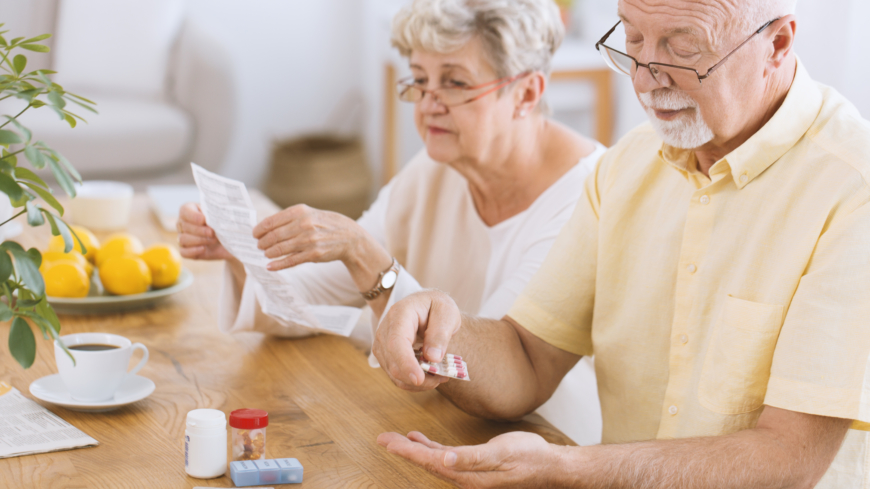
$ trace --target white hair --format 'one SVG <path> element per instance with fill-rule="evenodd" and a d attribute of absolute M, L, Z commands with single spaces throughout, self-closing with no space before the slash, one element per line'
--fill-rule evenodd
<path fill-rule="evenodd" d="M 684 149 L 695 149 L 702 146 L 714 138 L 714 133 L 702 118 L 696 102 L 683 91 L 665 88 L 637 94 L 654 128 L 661 139 L 667 144 L 674 147 Z M 680 117 L 670 121 L 661 120 L 654 113 L 654 109 L 668 110 L 694 109 L 692 116 Z"/>
<path fill-rule="evenodd" d="M 551 58 L 564 39 L 564 29 L 557 6 L 553 0 L 414 0 L 393 18 L 391 43 L 407 58 L 414 49 L 444 54 L 458 50 L 477 35 L 482 41 L 487 59 L 499 77 L 511 76 L 530 70 L 537 70 L 549 75 Z"/>
<path fill-rule="evenodd" d="M 767 22 L 795 12 L 797 0 L 743 0 L 743 4 L 739 9 L 739 16 L 736 20 L 736 34 L 741 37 L 749 36 Z"/>

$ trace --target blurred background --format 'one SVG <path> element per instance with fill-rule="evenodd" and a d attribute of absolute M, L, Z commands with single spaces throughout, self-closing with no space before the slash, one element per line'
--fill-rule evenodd
<path fill-rule="evenodd" d="M 140 190 L 154 184 L 191 184 L 189 161 L 262 190 L 283 206 L 304 202 L 357 216 L 383 184 L 423 146 L 411 121 L 412 107 L 395 100 L 393 83 L 407 73 L 406 63 L 388 43 L 391 16 L 408 0 L 0 0 L 0 19 L 13 37 L 53 33 L 51 54 L 28 53 L 29 65 L 57 69 L 56 82 L 97 102 L 100 115 L 84 114 L 90 123 L 71 129 L 48 110 L 32 111 L 21 120 L 40 137 L 70 159 L 86 178 L 127 181 Z M 628 80 L 611 76 L 594 50 L 594 42 L 616 22 L 616 0 L 560 0 L 569 34 L 554 63 L 555 75 L 547 97 L 555 118 L 609 145 L 645 119 Z M 870 44 L 870 3 L 866 0 L 799 0 L 797 52 L 815 79 L 838 89 L 856 105 L 865 118 L 870 117 L 870 55 L 866 49 Z"/>

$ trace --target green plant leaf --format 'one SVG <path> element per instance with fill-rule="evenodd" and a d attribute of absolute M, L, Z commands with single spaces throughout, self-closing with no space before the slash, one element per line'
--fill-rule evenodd
<path fill-rule="evenodd" d="M 6 145 L 11 144 L 19 144 L 23 142 L 18 134 L 15 133 L 15 132 L 3 129 L 0 129 L 0 144 Z"/>
<path fill-rule="evenodd" d="M 34 336 L 27 321 L 21 317 L 14 317 L 9 333 L 8 346 L 11 354 L 22 367 L 26 369 L 32 365 L 35 359 L 36 349 L 36 345 Z"/>
<path fill-rule="evenodd" d="M 87 253 L 87 251 L 80 239 L 72 232 L 66 223 L 49 212 L 43 209 L 43 212 L 45 216 L 49 221 L 51 227 L 52 235 L 57 236 L 59 235 L 63 237 L 65 245 L 65 252 L 67 253 L 73 249 L 73 235 L 79 243 L 83 251 L 82 255 Z"/>
<path fill-rule="evenodd" d="M 78 235 L 66 222 L 59 218 L 57 219 L 62 225 L 67 227 L 69 231 L 78 243 L 80 247 L 82 255 L 86 255 L 88 250 Z"/>
<path fill-rule="evenodd" d="M 97 103 L 91 100 L 81 96 L 73 93 L 67 92 L 66 95 L 74 98 L 84 102 L 88 104 L 94 105 L 98 105 Z"/>
<path fill-rule="evenodd" d="M 18 243 L 14 241 L 5 241 L 0 245 L 0 249 L 4 249 L 11 252 L 13 250 L 20 251 L 23 253 L 25 252 L 24 248 Z"/>
<path fill-rule="evenodd" d="M 42 262 L 42 256 L 40 251 L 36 248 L 32 247 L 25 252 L 30 256 L 30 258 L 37 268 L 41 266 Z"/>
<path fill-rule="evenodd" d="M 8 46 L 6 39 L 1 35 L 0 36 L 0 47 L 4 47 Z M 9 32 L 7 31 L 2 31 L 5 32 Z"/>
<path fill-rule="evenodd" d="M 60 109 L 62 109 L 66 106 L 66 102 L 63 97 L 61 92 L 55 91 L 50 91 L 47 96 L 52 105 Z"/>
<path fill-rule="evenodd" d="M 8 121 L 15 125 L 18 130 L 25 135 L 26 139 L 25 143 L 29 143 L 32 137 L 31 131 L 24 126 L 16 119 L 12 117 L 8 116 L 4 116 Z"/>
<path fill-rule="evenodd" d="M 46 105 L 43 101 L 39 100 L 32 100 L 31 104 L 33 108 L 38 108 L 42 107 Z"/>
<path fill-rule="evenodd" d="M 57 201 L 55 197 L 49 193 L 49 191 L 35 185 L 30 182 L 25 181 L 21 182 L 32 190 L 49 205 L 53 208 L 58 212 L 61 217 L 64 213 L 64 209 L 61 204 Z M 46 211 L 43 209 L 45 213 Z"/>
<path fill-rule="evenodd" d="M 12 274 L 13 268 L 12 261 L 7 251 L 4 249 L 0 251 L 0 282 L 4 282 L 10 278 Z"/>
<path fill-rule="evenodd" d="M 96 114 L 100 113 L 95 109 L 89 105 L 85 103 L 83 103 L 73 98 L 67 97 L 66 98 L 67 100 L 91 112 L 95 114 Z M 71 94 L 66 94 L 69 95 Z"/>
<path fill-rule="evenodd" d="M 14 261 L 14 265 L 19 277 L 23 280 L 28 289 L 37 297 L 42 297 L 45 293 L 45 289 L 44 282 L 40 273 L 32 261 L 30 256 L 26 252 L 13 249 L 11 251 Z"/>
<path fill-rule="evenodd" d="M 18 53 L 13 59 L 13 65 L 16 72 L 20 74 L 24 71 L 27 63 L 27 58 L 23 55 Z"/>
<path fill-rule="evenodd" d="M 42 226 L 45 222 L 45 220 L 40 209 L 38 205 L 31 200 L 28 200 L 25 205 L 27 212 L 27 218 L 28 224 L 32 227 Z"/>
<path fill-rule="evenodd" d="M 58 183 L 70 197 L 75 197 L 76 193 L 72 179 L 67 173 L 62 170 L 57 161 L 52 158 L 49 158 L 48 163 L 51 171 Z M 0 190 L 2 190 L 1 186 Z"/>
<path fill-rule="evenodd" d="M 45 158 L 39 150 L 32 146 L 28 146 L 24 148 L 24 152 L 25 156 L 35 168 L 40 169 L 45 168 Z"/>
<path fill-rule="evenodd" d="M 60 331 L 61 327 L 59 319 L 52 307 L 48 302 L 46 298 L 43 298 L 37 306 L 35 312 L 40 316 L 46 319 L 50 324 L 55 332 L 53 336 L 56 336 Z"/>
<path fill-rule="evenodd" d="M 28 101 L 28 102 L 32 102 L 36 96 L 40 95 L 41 90 L 33 88 L 35 89 L 31 89 L 20 91 L 15 94 L 16 98 Z"/>
<path fill-rule="evenodd" d="M 82 181 L 81 175 L 79 173 L 74 167 L 69 160 L 55 150 L 50 149 L 51 154 L 55 157 L 58 162 L 60 162 L 70 175 L 77 181 L 81 183 Z"/>
<path fill-rule="evenodd" d="M 16 302 L 16 307 L 23 309 L 31 309 L 36 307 L 39 303 L 41 299 L 32 299 L 34 298 L 23 299 L 19 298 Z M 19 290 L 19 294 L 21 294 L 21 290 Z M 23 312 L 22 310 L 18 312 Z"/>
<path fill-rule="evenodd" d="M 0 322 L 9 321 L 13 316 L 13 312 L 11 308 L 4 302 L 0 302 Z"/>
<path fill-rule="evenodd" d="M 23 191 L 17 182 L 11 177 L 5 173 L 0 172 L 0 191 L 6 194 L 12 201 L 20 200 L 24 196 Z"/>
<path fill-rule="evenodd" d="M 13 38 L 10 42 L 11 45 L 14 45 L 21 41 L 25 39 L 25 37 L 16 37 L 18 38 Z"/>
<path fill-rule="evenodd" d="M 77 120 L 73 117 L 71 113 L 64 111 L 64 120 L 69 124 L 71 128 L 75 128 L 77 124 Z"/>
<path fill-rule="evenodd" d="M 49 188 L 46 182 L 40 177 L 30 170 L 26 168 L 22 167 L 16 167 L 13 171 L 15 177 L 21 180 L 28 180 L 34 182 L 42 187 L 47 189 Z"/>
<path fill-rule="evenodd" d="M 24 43 L 26 44 L 21 44 L 16 47 L 36 52 L 45 53 L 50 52 L 50 48 L 44 45 L 36 44 Z"/>
<path fill-rule="evenodd" d="M 47 33 L 31 38 L 29 38 L 23 41 L 25 43 L 32 43 L 44 40 L 52 37 L 52 34 Z"/>

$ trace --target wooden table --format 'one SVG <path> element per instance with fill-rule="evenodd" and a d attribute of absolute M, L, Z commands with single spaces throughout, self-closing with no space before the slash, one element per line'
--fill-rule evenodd
<path fill-rule="evenodd" d="M 229 476 L 208 480 L 189 478 L 184 471 L 182 441 L 187 411 L 199 408 L 214 408 L 226 412 L 245 407 L 268 410 L 267 457 L 272 458 L 296 457 L 305 466 L 304 487 L 320 488 L 335 487 L 445 487 L 445 483 L 377 446 L 376 436 L 389 430 L 404 433 L 417 429 L 443 444 L 480 444 L 501 433 L 518 430 L 537 432 L 553 443 L 571 444 L 570 440 L 534 414 L 520 423 L 504 424 L 477 419 L 462 412 L 436 392 L 410 394 L 395 387 L 381 370 L 368 367 L 365 355 L 343 338 L 325 335 L 299 340 L 280 339 L 252 333 L 230 336 L 217 331 L 217 303 L 222 274 L 221 263 L 188 261 L 183 264 L 195 274 L 194 285 L 154 309 L 101 316 L 61 316 L 62 334 L 96 331 L 119 334 L 149 347 L 150 361 L 138 374 L 154 380 L 157 389 L 144 400 L 108 413 L 80 413 L 42 402 L 44 406 L 100 442 L 98 447 L 0 460 L 0 488 L 191 488 L 197 486 L 234 487 Z M 0 325 L 0 377 L 29 397 L 30 382 L 56 372 L 52 345 L 37 334 L 37 360 L 29 370 L 22 370 L 7 352 L 8 323 Z M 148 211 L 144 196 L 136 196 L 130 230 L 146 244 L 177 241 L 175 234 L 162 231 Z M 45 248 L 48 228 L 25 229 L 21 244 Z M 261 217 L 275 207 L 263 197 L 256 195 Z"/>

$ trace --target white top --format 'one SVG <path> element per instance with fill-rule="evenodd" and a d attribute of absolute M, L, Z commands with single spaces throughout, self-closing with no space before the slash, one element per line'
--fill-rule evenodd
<path fill-rule="evenodd" d="M 493 319 L 501 319 L 542 263 L 563 226 L 569 219 L 580 197 L 586 177 L 591 173 L 606 148 L 598 143 L 595 150 L 567 172 L 536 199 L 528 209 L 494 226 L 486 226 L 476 212 L 466 181 L 455 173 L 447 182 L 454 184 L 461 178 L 461 198 L 469 200 L 465 207 L 486 231 L 490 243 L 479 243 L 480 247 L 489 247 L 489 256 L 479 310 L 466 312 Z M 601 422 L 591 360 L 584 359 L 568 375 L 552 399 L 537 411 L 579 444 L 599 443 Z M 252 283 L 238 284 L 227 266 L 225 276 L 219 318 L 220 329 L 225 332 L 258 331 L 285 337 L 298 337 L 313 334 L 308 328 L 264 315 L 257 303 Z M 364 306 L 365 304 L 349 273 L 340 261 L 326 263 L 308 263 L 278 272 L 295 284 L 300 295 L 312 304 Z M 388 213 L 395 184 L 409 181 L 400 178 L 404 172 L 426 171 L 434 165 L 444 166 L 429 159 L 424 150 L 414 158 L 398 176 L 381 189 L 375 202 L 357 221 L 375 240 L 393 253 L 388 245 Z M 394 303 L 425 288 L 403 267 L 391 294 L 384 315 Z M 376 327 L 369 315 L 363 314 L 351 337 L 360 343 L 370 346 L 372 331 Z M 558 421 L 559 413 L 571 413 L 563 423 Z"/>

